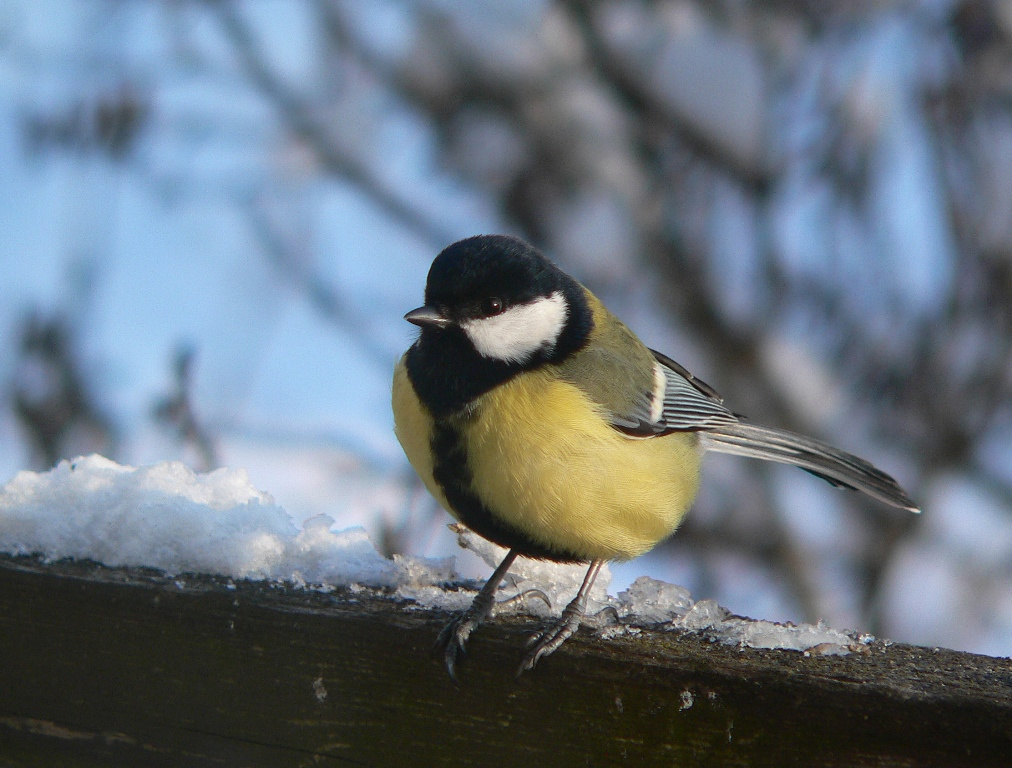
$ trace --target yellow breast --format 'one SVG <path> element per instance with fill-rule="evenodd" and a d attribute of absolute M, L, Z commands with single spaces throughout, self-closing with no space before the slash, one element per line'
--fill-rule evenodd
<path fill-rule="evenodd" d="M 644 553 L 675 530 L 694 499 L 699 483 L 700 451 L 696 436 L 690 432 L 636 440 L 610 427 L 596 406 L 578 388 L 555 377 L 546 369 L 521 375 L 479 397 L 469 416 L 456 417 L 456 427 L 465 437 L 474 491 L 490 510 L 543 545 L 591 559 L 627 559 Z M 402 365 L 398 367 L 394 383 L 394 410 L 397 435 L 409 459 L 431 492 L 446 507 L 446 498 L 432 477 L 433 462 L 430 451 L 431 419 L 415 395 Z"/>
<path fill-rule="evenodd" d="M 433 425 L 432 418 L 417 396 L 407 374 L 404 356 L 395 367 L 392 394 L 392 405 L 395 433 L 409 461 L 429 491 L 447 512 L 454 514 L 443 493 L 433 476 L 433 459 L 430 446 Z"/>

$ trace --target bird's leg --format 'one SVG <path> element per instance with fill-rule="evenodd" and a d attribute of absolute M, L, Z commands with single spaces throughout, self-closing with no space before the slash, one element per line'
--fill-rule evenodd
<path fill-rule="evenodd" d="M 519 677 L 524 671 L 532 669 L 542 657 L 549 655 L 559 648 L 579 627 L 584 617 L 589 593 L 604 562 L 602 559 L 592 561 L 578 593 L 563 611 L 559 619 L 545 630 L 532 636 L 528 642 L 528 652 L 517 673 Z"/>
<path fill-rule="evenodd" d="M 437 639 L 434 650 L 438 653 L 441 649 L 450 678 L 456 681 L 455 668 L 457 658 L 464 656 L 466 643 L 472 631 L 482 624 L 491 614 L 495 604 L 494 596 L 510 567 L 518 555 L 516 550 L 511 549 L 480 590 L 469 607 L 446 626 L 441 632 Z"/>

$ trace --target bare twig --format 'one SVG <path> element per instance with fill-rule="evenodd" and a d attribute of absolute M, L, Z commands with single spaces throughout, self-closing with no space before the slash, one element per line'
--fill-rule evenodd
<path fill-rule="evenodd" d="M 209 431 L 202 425 L 193 406 L 192 389 L 192 366 L 195 350 L 183 344 L 177 349 L 173 365 L 174 375 L 174 387 L 172 393 L 157 403 L 154 409 L 155 417 L 160 421 L 174 428 L 182 441 L 194 449 L 198 458 L 196 469 L 200 471 L 209 471 L 220 466 L 217 450 Z"/>
<path fill-rule="evenodd" d="M 438 250 L 454 239 L 453 234 L 404 200 L 379 179 L 377 175 L 363 162 L 338 147 L 308 105 L 267 65 L 253 34 L 244 22 L 235 6 L 227 0 L 208 0 L 207 5 L 216 12 L 222 26 L 249 78 L 264 94 L 293 132 L 309 145 L 329 172 L 352 183 L 390 217 L 423 239 Z"/>

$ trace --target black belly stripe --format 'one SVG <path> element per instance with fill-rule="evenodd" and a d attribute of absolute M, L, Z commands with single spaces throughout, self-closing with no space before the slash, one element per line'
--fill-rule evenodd
<path fill-rule="evenodd" d="M 431 442 L 432 452 L 434 457 L 433 476 L 442 489 L 448 502 L 462 523 L 481 536 L 501 546 L 516 550 L 524 556 L 561 562 L 584 562 L 588 559 L 567 551 L 548 547 L 536 541 L 492 512 L 471 489 L 472 476 L 467 459 L 467 453 L 457 429 L 443 420 L 435 420 Z"/>

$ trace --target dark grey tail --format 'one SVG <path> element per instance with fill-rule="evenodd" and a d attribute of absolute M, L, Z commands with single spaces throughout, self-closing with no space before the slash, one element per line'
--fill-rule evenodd
<path fill-rule="evenodd" d="M 918 508 L 893 478 L 862 459 L 817 440 L 787 431 L 741 422 L 720 426 L 701 432 L 704 447 L 709 450 L 794 465 L 806 470 L 835 485 L 861 491 L 888 504 L 918 512 Z"/>

